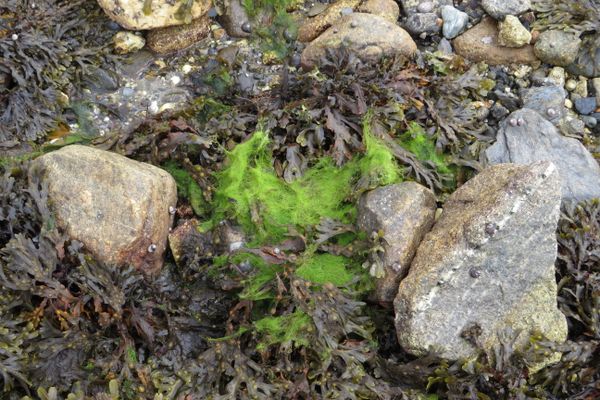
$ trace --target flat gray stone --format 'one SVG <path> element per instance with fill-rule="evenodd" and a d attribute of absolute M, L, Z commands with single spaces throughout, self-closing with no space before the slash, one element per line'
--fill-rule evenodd
<path fill-rule="evenodd" d="M 407 31 L 414 35 L 419 35 L 423 33 L 432 34 L 436 34 L 441 31 L 442 27 L 438 22 L 439 18 L 436 13 L 416 13 L 409 15 L 403 25 Z"/>
<path fill-rule="evenodd" d="M 551 162 L 539 162 L 528 166 L 505 164 L 487 168 L 453 193 L 446 202 L 442 215 L 421 243 L 406 278 L 401 281 L 394 304 L 396 316 L 395 323 L 399 342 L 404 349 L 415 355 L 423 355 L 433 350 L 443 358 L 454 359 L 470 358 L 477 354 L 476 342 L 489 353 L 499 342 L 499 336 L 508 328 L 519 333 L 514 347 L 518 350 L 527 345 L 530 334 L 537 330 L 551 340 L 563 342 L 567 335 L 566 317 L 557 309 L 556 299 L 557 288 L 554 271 L 557 248 L 555 233 L 561 204 L 560 179 L 556 168 Z"/>
<path fill-rule="evenodd" d="M 508 15 L 512 15 L 516 16 L 521 14 L 525 12 L 531 8 L 531 0 L 482 0 L 481 3 L 482 8 L 486 11 L 486 13 L 496 19 L 502 19 Z"/>
<path fill-rule="evenodd" d="M 168 232 L 173 220 L 170 207 L 176 207 L 177 195 L 175 181 L 166 171 L 151 165 L 132 160 L 114 153 L 80 145 L 71 145 L 37 158 L 34 163 L 43 169 L 43 180 L 49 184 L 49 203 L 56 217 L 57 225 L 71 237 L 83 243 L 85 249 L 99 261 L 113 265 L 131 265 L 147 273 L 154 273 L 162 267 Z"/>
<path fill-rule="evenodd" d="M 565 67 L 573 63 L 577 57 L 581 43 L 581 40 L 574 34 L 557 30 L 549 30 L 541 33 L 538 38 L 534 46 L 535 55 L 542 61 L 551 65 L 561 66 Z"/>
<path fill-rule="evenodd" d="M 552 85 L 547 86 L 534 87 L 521 90 L 521 96 L 523 103 L 523 108 L 528 108 L 536 111 L 547 119 L 555 124 L 567 113 L 564 104 L 567 94 L 563 87 Z"/>
<path fill-rule="evenodd" d="M 576 139 L 561 136 L 556 127 L 537 112 L 530 109 L 522 109 L 511 113 L 500 125 L 496 142 L 486 150 L 486 156 L 490 164 L 510 163 L 521 164 L 528 164 L 538 161 L 552 161 L 556 166 L 562 180 L 563 201 L 580 201 L 600 197 L 600 168 L 597 162 L 581 142 Z"/>
<path fill-rule="evenodd" d="M 400 279 L 406 275 L 411 261 L 421 240 L 433 225 L 436 208 L 435 195 L 427 188 L 414 182 L 403 182 L 403 183 L 381 187 L 364 194 L 359 201 L 357 223 L 359 228 L 370 235 L 374 232 L 382 234 L 384 252 L 382 261 L 385 275 L 377 280 L 376 287 L 376 297 L 378 301 L 385 303 L 391 303 L 396 295 Z"/>

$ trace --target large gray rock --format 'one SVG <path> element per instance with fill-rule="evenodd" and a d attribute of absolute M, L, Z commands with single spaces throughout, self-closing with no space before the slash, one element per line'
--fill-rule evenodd
<path fill-rule="evenodd" d="M 600 32 L 598 32 L 594 35 L 588 35 L 583 38 L 578 54 L 573 63 L 567 67 L 568 72 L 574 75 L 583 75 L 587 77 L 600 77 L 600 46 L 597 46 L 597 43 L 600 43 Z"/>
<path fill-rule="evenodd" d="M 527 164 L 538 161 L 552 161 L 557 167 L 562 180 L 562 186 L 563 200 L 571 200 L 580 201 L 600 196 L 600 168 L 597 162 L 581 142 L 576 139 L 561 136 L 555 126 L 534 110 L 528 109 L 522 109 L 511 113 L 500 125 L 496 143 L 486 150 L 486 156 L 490 164 L 510 163 L 521 164 Z"/>
<path fill-rule="evenodd" d="M 43 169 L 44 179 L 49 184 L 49 203 L 56 217 L 56 222 L 70 237 L 83 243 L 85 248 L 98 260 L 113 265 L 131 265 L 148 273 L 154 273 L 161 268 L 169 230 L 173 219 L 172 211 L 177 201 L 176 185 L 172 177 L 162 169 L 126 158 L 117 154 L 80 145 L 71 145 L 37 158 L 35 163 Z"/>
<path fill-rule="evenodd" d="M 515 345 L 518 350 L 527 345 L 529 335 L 536 331 L 555 341 L 565 341 L 567 334 L 566 318 L 556 307 L 556 286 L 554 269 L 557 247 L 555 234 L 561 201 L 559 176 L 556 168 L 551 162 L 541 162 L 526 166 L 506 164 L 487 168 L 456 191 L 446 201 L 444 211 L 432 230 L 425 237 L 418 249 L 407 276 L 401 283 L 394 304 L 396 315 L 395 323 L 399 342 L 410 353 L 421 355 L 433 350 L 443 357 L 451 359 L 469 358 L 477 354 L 475 343 L 490 351 L 498 342 L 498 335 L 507 328 L 519 333 Z"/>
<path fill-rule="evenodd" d="M 564 104 L 567 94 L 563 87 L 552 85 L 544 86 L 528 88 L 521 91 L 521 95 L 523 102 L 523 108 L 533 109 L 556 125 L 559 121 L 566 113 L 566 109 Z"/>
<path fill-rule="evenodd" d="M 400 279 L 406 275 L 411 261 L 421 240 L 433 225 L 436 207 L 435 195 L 428 189 L 414 182 L 402 183 L 378 188 L 363 195 L 359 201 L 357 223 L 360 229 L 370 235 L 374 232 L 382 234 L 384 252 L 382 261 L 385 275 L 377 280 L 376 289 L 376 297 L 378 301 L 385 303 L 391 303 L 396 295 Z"/>
<path fill-rule="evenodd" d="M 574 34 L 557 30 L 549 30 L 541 33 L 536 42 L 534 48 L 535 55 L 542 61 L 551 65 L 563 66 L 567 66 L 574 62 L 578 54 L 581 43 L 581 40 Z"/>
<path fill-rule="evenodd" d="M 493 18 L 501 20 L 508 15 L 517 15 L 521 14 L 525 12 L 531 8 L 531 0 L 482 0 L 481 5 L 488 15 L 492 16 Z"/>
<path fill-rule="evenodd" d="M 211 7 L 212 0 L 194 0 L 188 13 L 178 13 L 183 2 L 168 0 L 154 0 L 150 2 L 150 9 L 148 13 L 145 12 L 144 7 L 147 2 L 146 0 L 129 0 L 125 1 L 117 0 L 98 0 L 99 4 L 110 18 L 118 23 L 126 29 L 135 30 L 144 30 L 184 24 L 186 22 L 185 18 L 195 19 L 205 15 Z"/>
<path fill-rule="evenodd" d="M 337 22 L 309 44 L 304 50 L 301 57 L 302 66 L 306 69 L 311 69 L 318 64 L 321 58 L 326 54 L 327 50 L 344 47 L 354 54 L 364 62 L 375 62 L 385 56 L 402 55 L 408 57 L 413 56 L 417 49 L 416 45 L 408 33 L 397 25 L 382 17 L 376 15 L 361 13 L 353 13 L 342 17 Z"/>

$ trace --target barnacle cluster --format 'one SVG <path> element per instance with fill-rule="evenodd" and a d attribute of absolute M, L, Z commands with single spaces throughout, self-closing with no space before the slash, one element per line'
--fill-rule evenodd
<path fill-rule="evenodd" d="M 61 113 L 68 101 L 80 88 L 82 77 L 93 68 L 105 63 L 107 54 L 106 47 L 111 32 L 105 26 L 107 20 L 95 1 L 83 0 L 5 0 L 0 5 L 0 53 L 2 57 L 0 64 L 0 142 L 17 141 L 30 141 L 42 138 L 61 121 Z"/>

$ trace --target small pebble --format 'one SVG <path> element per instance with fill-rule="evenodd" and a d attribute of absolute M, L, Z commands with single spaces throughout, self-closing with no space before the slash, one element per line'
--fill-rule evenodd
<path fill-rule="evenodd" d="M 420 13 L 427 13 L 432 12 L 435 6 L 433 2 L 429 1 L 424 1 L 426 2 L 421 2 L 417 7 L 417 11 Z"/>
<path fill-rule="evenodd" d="M 573 80 L 574 79 L 570 79 L 566 81 L 565 88 L 569 91 L 574 91 L 577 86 L 577 81 Z"/>
<path fill-rule="evenodd" d="M 564 87 L 565 85 L 565 72 L 564 68 L 560 67 L 553 67 L 550 71 L 548 75 L 548 79 L 552 81 L 556 86 Z"/>
<path fill-rule="evenodd" d="M 246 33 L 250 33 L 252 32 L 252 28 L 250 23 L 248 22 L 244 22 L 241 26 L 242 31 Z"/>
<path fill-rule="evenodd" d="M 148 108 L 148 111 L 152 114 L 157 114 L 159 111 L 159 107 L 157 101 L 152 101 Z"/>
<path fill-rule="evenodd" d="M 175 75 L 171 77 L 170 80 L 173 85 L 177 85 L 181 82 L 181 78 L 179 76 Z"/>
<path fill-rule="evenodd" d="M 148 252 L 151 253 L 155 252 L 157 248 L 156 244 L 150 244 L 148 248 Z"/>
<path fill-rule="evenodd" d="M 566 108 L 571 109 L 573 108 L 573 104 L 571 100 L 569 99 L 565 99 L 565 100 L 564 104 Z"/>
<path fill-rule="evenodd" d="M 186 64 L 182 67 L 182 71 L 184 74 L 188 74 L 190 73 L 192 69 L 191 65 L 187 64 Z"/>
<path fill-rule="evenodd" d="M 591 129 L 595 128 L 597 125 L 597 119 L 591 116 L 582 116 L 582 119 L 586 126 L 587 127 Z"/>
<path fill-rule="evenodd" d="M 13 41 L 17 41 L 19 37 L 18 34 L 13 34 L 12 33 L 11 38 Z"/>
<path fill-rule="evenodd" d="M 581 98 L 575 99 L 574 104 L 576 109 L 580 114 L 584 115 L 588 115 L 594 112 L 596 108 L 596 98 L 594 97 L 584 97 L 586 98 Z"/>
<path fill-rule="evenodd" d="M 473 278 L 479 278 L 481 274 L 481 272 L 476 268 L 471 268 L 469 272 L 469 275 Z"/>
<path fill-rule="evenodd" d="M 343 16 L 348 15 L 353 13 L 353 9 L 350 7 L 345 7 L 340 10 L 340 15 Z"/>
<path fill-rule="evenodd" d="M 207 15 L 209 18 L 213 18 L 218 16 L 218 13 L 215 7 L 211 7 L 208 12 Z"/>
<path fill-rule="evenodd" d="M 129 97 L 133 95 L 134 93 L 134 89 L 129 87 L 124 87 L 122 91 L 122 95 L 125 97 Z"/>

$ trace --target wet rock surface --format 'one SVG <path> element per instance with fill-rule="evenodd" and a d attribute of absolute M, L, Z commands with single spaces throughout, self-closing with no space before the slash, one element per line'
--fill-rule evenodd
<path fill-rule="evenodd" d="M 600 49 L 597 45 L 600 41 L 600 33 L 596 33 L 595 35 L 589 35 L 583 38 L 579 51 L 574 61 L 566 68 L 569 72 L 575 75 L 583 75 L 587 77 L 600 77 Z"/>
<path fill-rule="evenodd" d="M 44 170 L 44 181 L 49 185 L 49 201 L 56 215 L 56 222 L 70 237 L 83 243 L 85 249 L 93 254 L 99 261 L 115 265 L 131 265 L 148 273 L 156 273 L 162 266 L 169 228 L 173 219 L 168 207 L 174 207 L 177 202 L 177 194 L 174 180 L 168 173 L 154 166 L 128 159 L 117 154 L 79 145 L 71 145 L 36 159 L 36 165 Z"/>
<path fill-rule="evenodd" d="M 566 115 L 566 108 L 563 106 L 567 95 L 565 90 L 562 87 L 553 85 L 548 86 L 533 87 L 521 90 L 521 96 L 523 103 L 523 108 L 533 109 L 550 121 L 556 125 L 562 117 Z"/>
<path fill-rule="evenodd" d="M 102 7 L 109 17 L 118 23 L 124 28 L 132 30 L 144 30 L 164 27 L 183 24 L 185 20 L 180 14 L 186 15 L 188 13 L 193 18 L 201 17 L 207 13 L 211 5 L 211 1 L 207 0 L 192 1 L 189 11 L 184 9 L 180 10 L 183 3 L 164 0 L 156 0 L 149 2 L 142 0 L 118 1 L 120 0 L 98 0 L 99 5 Z M 146 3 L 149 3 L 149 9 L 144 9 Z"/>
<path fill-rule="evenodd" d="M 400 279 L 406 275 L 412 259 L 421 240 L 433 225 L 436 206 L 435 196 L 430 190 L 414 182 L 408 182 L 382 187 L 369 192 L 362 196 L 358 205 L 357 226 L 369 235 L 374 234 L 382 234 L 384 252 L 382 261 L 385 271 L 385 276 L 377 280 L 375 295 L 378 301 L 385 303 L 391 303 L 396 295 Z"/>
<path fill-rule="evenodd" d="M 600 196 L 600 168 L 597 162 L 581 142 L 576 139 L 561 136 L 556 127 L 537 112 L 529 109 L 523 109 L 510 114 L 501 124 L 496 139 L 496 143 L 487 149 L 485 153 L 490 164 L 510 163 L 523 164 L 528 164 L 539 161 L 552 161 L 556 166 L 561 179 L 563 200 L 569 201 L 573 200 L 579 201 Z"/>
<path fill-rule="evenodd" d="M 581 44 L 581 40 L 576 35 L 562 31 L 554 30 L 548 30 L 540 34 L 534 46 L 535 55 L 544 62 L 552 65 L 563 66 L 567 66 L 574 62 L 577 56 Z"/>
<path fill-rule="evenodd" d="M 169 54 L 186 48 L 193 45 L 208 36 L 210 31 L 208 16 L 206 16 L 193 20 L 190 24 L 186 24 L 151 30 L 147 37 L 147 42 L 149 49 L 158 54 Z"/>
<path fill-rule="evenodd" d="M 441 31 L 442 27 L 441 21 L 439 17 L 436 13 L 413 13 L 405 20 L 403 25 L 406 30 L 414 35 L 419 35 L 423 33 L 432 34 L 436 34 Z"/>
<path fill-rule="evenodd" d="M 502 19 L 508 15 L 519 15 L 525 12 L 531 8 L 531 0 L 482 0 L 481 5 L 488 15 L 489 15 L 496 19 Z"/>
<path fill-rule="evenodd" d="M 371 62 L 379 60 L 384 56 L 402 55 L 410 58 L 417 50 L 416 45 L 408 33 L 398 26 L 379 16 L 362 13 L 352 13 L 341 18 L 338 22 L 309 44 L 303 51 L 301 61 L 303 68 L 312 69 L 326 53 L 327 49 L 336 49 L 343 46 L 355 54 L 364 62 Z"/>
<path fill-rule="evenodd" d="M 395 1 L 391 0 L 366 0 L 358 7 L 357 11 L 359 12 L 372 14 L 380 16 L 392 22 L 396 22 L 400 15 L 400 10 L 398 5 Z"/>
<path fill-rule="evenodd" d="M 500 342 L 499 336 L 508 327 L 514 330 L 522 330 L 515 343 L 515 348 L 522 348 L 528 344 L 528 335 L 536 331 L 558 342 L 565 341 L 567 332 L 566 318 L 556 307 L 556 286 L 554 271 L 557 245 L 555 235 L 561 201 L 560 190 L 560 178 L 556 167 L 551 162 L 540 162 L 530 165 L 500 165 L 488 168 L 460 188 L 448 198 L 441 217 L 419 246 L 408 275 L 401 283 L 394 304 L 396 315 L 395 320 L 398 339 L 403 348 L 414 354 L 421 355 L 433 350 L 450 359 L 469 358 L 476 354 L 475 342 L 488 350 Z"/>
<path fill-rule="evenodd" d="M 361 0 L 341 0 L 334 3 L 330 4 L 324 12 L 320 13 L 314 17 L 308 19 L 301 24 L 298 31 L 298 40 L 301 42 L 309 42 L 313 40 L 335 23 L 345 14 L 353 10 L 360 5 Z"/>
<path fill-rule="evenodd" d="M 447 5 L 453 5 L 453 0 L 401 0 L 402 9 L 405 15 L 410 15 L 417 12 L 421 13 L 425 13 L 434 12 L 439 13 L 440 7 Z"/>
<path fill-rule="evenodd" d="M 476 62 L 484 61 L 490 65 L 509 64 L 515 63 L 524 64 L 534 64 L 539 62 L 534 53 L 533 46 L 527 45 L 520 48 L 509 48 L 499 45 L 497 22 L 490 18 L 486 18 L 481 22 L 453 40 L 453 45 L 457 53 L 470 60 Z"/>

